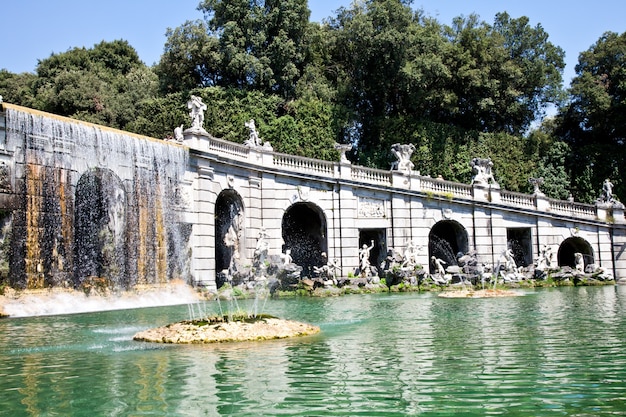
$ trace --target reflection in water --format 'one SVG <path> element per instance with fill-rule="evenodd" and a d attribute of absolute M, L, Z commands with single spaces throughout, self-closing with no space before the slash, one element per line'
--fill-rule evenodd
<path fill-rule="evenodd" d="M 63 316 L 0 320 L 0 416 L 64 415 L 233 415 L 237 416 L 310 415 L 449 415 L 459 412 L 472 417 L 494 414 L 523 415 L 610 415 L 625 412 L 626 396 L 623 389 L 626 373 L 626 287 L 543 289 L 520 297 L 493 299 L 441 299 L 432 294 L 382 294 L 323 299 L 270 300 L 265 308 L 268 313 L 321 325 L 323 333 L 307 338 L 256 343 L 176 346 L 132 342 L 132 335 L 138 330 L 188 318 L 187 306 L 166 307 Z"/>

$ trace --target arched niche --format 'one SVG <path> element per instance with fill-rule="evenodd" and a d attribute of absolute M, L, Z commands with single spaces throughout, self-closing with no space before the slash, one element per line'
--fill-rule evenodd
<path fill-rule="evenodd" d="M 559 247 L 557 255 L 557 261 L 559 266 L 568 266 L 574 268 L 576 268 L 575 253 L 582 253 L 585 267 L 590 264 L 594 264 L 594 258 L 593 249 L 589 243 L 584 239 L 580 237 L 571 237 L 564 240 Z"/>
<path fill-rule="evenodd" d="M 218 288 L 224 284 L 226 278 L 234 273 L 241 258 L 241 246 L 243 242 L 244 230 L 244 208 L 242 199 L 236 191 L 229 189 L 221 192 L 217 197 L 215 209 L 215 253 L 217 284 Z"/>
<path fill-rule="evenodd" d="M 103 279 L 114 286 L 126 286 L 126 258 L 125 243 L 127 214 L 126 210 L 127 204 L 126 190 L 120 178 L 112 170 L 96 168 L 83 173 L 78 182 L 76 188 L 74 226 L 74 283 L 79 287 L 86 279 L 95 277 Z"/>
<path fill-rule="evenodd" d="M 468 244 L 468 234 L 464 227 L 459 223 L 453 220 L 443 220 L 436 223 L 432 228 L 429 234 L 429 258 L 430 272 L 435 273 L 431 260 L 433 256 L 443 260 L 446 264 L 444 266 L 457 265 L 457 255 L 460 251 L 464 254 L 469 253 Z"/>
<path fill-rule="evenodd" d="M 283 252 L 290 249 L 293 262 L 303 268 L 302 276 L 313 276 L 313 267 L 320 267 L 325 263 L 322 254 L 327 252 L 327 226 L 325 217 L 321 209 L 315 204 L 308 202 L 300 202 L 292 205 L 285 211 L 282 221 L 282 235 L 284 243 Z"/>

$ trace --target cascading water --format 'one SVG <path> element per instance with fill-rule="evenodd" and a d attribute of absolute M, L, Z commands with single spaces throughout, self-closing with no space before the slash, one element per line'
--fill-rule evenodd
<path fill-rule="evenodd" d="M 15 191 L 18 198 L 17 208 L 13 212 L 11 240 L 10 282 L 13 287 L 38 288 L 59 286 L 72 287 L 102 285 L 112 288 L 129 288 L 138 284 L 163 284 L 175 279 L 189 280 L 187 243 L 190 229 L 180 218 L 181 204 L 178 191 L 187 165 L 188 152 L 184 147 L 94 125 L 32 111 L 6 108 L 6 150 L 14 151 Z"/>
<path fill-rule="evenodd" d="M 435 257 L 444 261 L 446 266 L 457 265 L 457 255 L 452 248 L 450 244 L 447 240 L 436 235 L 431 235 L 429 242 L 429 255 Z"/>

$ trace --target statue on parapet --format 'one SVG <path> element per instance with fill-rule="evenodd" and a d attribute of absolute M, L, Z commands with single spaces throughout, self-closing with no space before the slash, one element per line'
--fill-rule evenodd
<path fill-rule="evenodd" d="M 352 144 L 346 144 L 334 143 L 334 148 L 340 152 L 340 162 L 344 164 L 349 164 L 351 163 L 348 159 L 345 153 L 352 150 L 353 146 Z"/>
<path fill-rule="evenodd" d="M 533 187 L 533 194 L 541 196 L 545 194 L 540 190 L 540 187 L 544 184 L 544 180 L 542 176 L 538 178 L 529 178 L 529 182 Z"/>
<path fill-rule="evenodd" d="M 602 201 L 607 203 L 611 203 L 615 201 L 613 193 L 613 188 L 614 186 L 612 182 L 607 178 L 604 182 L 602 188 Z"/>
<path fill-rule="evenodd" d="M 187 108 L 189 109 L 189 113 L 191 120 L 191 130 L 199 131 L 204 132 L 203 124 L 204 122 L 204 113 L 207 109 L 207 105 L 203 103 L 202 98 L 198 96 L 192 95 L 191 96 L 190 100 L 187 104 Z"/>
<path fill-rule="evenodd" d="M 174 140 L 177 142 L 182 143 L 184 139 L 183 130 L 183 124 L 181 124 L 181 125 L 175 128 L 174 131 Z"/>
<path fill-rule="evenodd" d="M 624 204 L 617 199 L 613 193 L 614 184 L 608 178 L 604 180 L 602 187 L 601 197 L 597 199 L 597 204 L 609 205 L 614 208 L 624 209 Z"/>
<path fill-rule="evenodd" d="M 472 180 L 472 184 L 486 185 L 491 182 L 495 185 L 497 185 L 492 172 L 493 163 L 491 158 L 476 158 L 471 159 L 470 165 L 472 169 L 473 176 Z"/>
<path fill-rule="evenodd" d="M 249 121 L 244 123 L 245 127 L 249 129 L 249 137 L 244 143 L 245 146 L 252 148 L 261 148 L 267 150 L 274 150 L 269 142 L 263 142 L 258 133 L 256 129 L 255 119 L 250 119 Z"/>
<path fill-rule="evenodd" d="M 413 163 L 410 159 L 412 154 L 415 150 L 415 146 L 412 144 L 401 144 L 397 143 L 392 145 L 391 150 L 392 154 L 398 159 L 392 163 L 391 170 L 397 170 L 401 172 L 406 175 L 410 175 L 410 174 L 414 167 Z"/>

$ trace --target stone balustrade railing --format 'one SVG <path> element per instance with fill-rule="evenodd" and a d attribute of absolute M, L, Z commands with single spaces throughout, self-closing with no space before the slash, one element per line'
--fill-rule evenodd
<path fill-rule="evenodd" d="M 275 166 L 280 168 L 322 175 L 326 176 L 330 175 L 334 175 L 335 169 L 335 163 L 332 162 L 303 157 L 278 153 L 273 153 L 273 162 Z"/>
<path fill-rule="evenodd" d="M 361 181 L 383 185 L 391 186 L 391 172 L 378 169 L 370 168 L 359 166 L 352 166 L 351 172 L 351 176 L 353 180 L 357 181 Z"/>
<path fill-rule="evenodd" d="M 536 208 L 536 199 L 534 195 L 532 195 L 510 191 L 502 190 L 500 193 L 501 202 L 506 204 L 526 208 Z"/>
<path fill-rule="evenodd" d="M 390 171 L 365 167 L 346 163 L 333 162 L 274 152 L 268 149 L 252 148 L 244 145 L 210 137 L 202 139 L 208 140 L 208 150 L 244 160 L 252 160 L 254 152 L 257 156 L 252 163 L 261 163 L 267 168 L 273 167 L 282 170 L 330 178 L 334 180 L 340 178 L 375 185 L 396 186 L 397 177 L 402 177 L 401 188 L 425 193 L 429 195 L 450 199 L 481 200 L 475 196 L 488 195 L 483 201 L 490 201 L 514 208 L 541 211 L 564 216 L 596 220 L 626 222 L 622 209 L 609 210 L 601 209 L 596 205 L 551 199 L 542 195 L 528 194 L 504 190 L 496 186 L 478 186 L 453 182 L 419 175 L 415 170 L 407 176 L 397 171 Z M 618 216 L 613 218 L 614 213 Z"/>
<path fill-rule="evenodd" d="M 547 199 L 550 205 L 550 210 L 552 213 L 587 218 L 595 218 L 597 215 L 597 210 L 595 205 L 574 202 L 551 199 Z"/>
<path fill-rule="evenodd" d="M 466 198 L 472 196 L 472 185 L 457 183 L 440 179 L 435 179 L 428 177 L 420 177 L 421 186 L 421 190 L 425 192 L 442 195 L 448 197 L 462 197 Z"/>
<path fill-rule="evenodd" d="M 240 144 L 216 138 L 211 137 L 208 138 L 209 144 L 209 150 L 224 154 L 241 158 L 248 158 L 250 148 Z"/>

